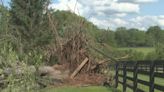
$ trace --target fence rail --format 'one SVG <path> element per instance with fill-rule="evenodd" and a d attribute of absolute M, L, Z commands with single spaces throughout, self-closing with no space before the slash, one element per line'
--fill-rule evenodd
<path fill-rule="evenodd" d="M 115 85 L 116 89 L 118 86 L 118 84 L 122 84 L 123 88 L 123 92 L 126 92 L 127 87 L 133 90 L 133 92 L 146 92 L 141 89 L 137 87 L 139 83 L 143 85 L 149 86 L 149 92 L 155 92 L 155 89 L 160 90 L 158 91 L 164 92 L 164 85 L 160 85 L 155 83 L 155 79 L 156 77 L 159 78 L 163 78 L 164 80 L 164 61 L 140 61 L 136 62 L 128 61 L 125 61 L 117 63 L 114 64 L 115 68 Z M 138 74 L 140 74 L 144 75 L 149 76 L 149 81 L 146 81 L 138 78 Z M 127 72 L 131 72 L 133 73 L 133 77 L 127 76 Z M 127 81 L 129 80 L 133 82 L 134 83 L 129 84 Z M 123 78 L 123 81 L 119 80 L 119 77 Z M 122 74 L 118 73 L 121 72 L 122 72 Z"/>

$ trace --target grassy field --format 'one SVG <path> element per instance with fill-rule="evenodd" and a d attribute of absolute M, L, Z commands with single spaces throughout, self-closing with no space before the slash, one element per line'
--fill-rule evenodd
<path fill-rule="evenodd" d="M 135 51 L 144 53 L 146 55 L 149 53 L 154 51 L 155 49 L 152 47 L 135 47 L 137 48 L 131 47 L 127 47 L 123 48 L 118 48 L 118 50 L 134 50 Z"/>
<path fill-rule="evenodd" d="M 117 90 L 116 89 L 104 87 L 98 86 L 93 86 L 91 87 L 67 87 L 53 88 L 49 88 L 45 89 L 42 91 L 40 92 L 121 92 Z"/>

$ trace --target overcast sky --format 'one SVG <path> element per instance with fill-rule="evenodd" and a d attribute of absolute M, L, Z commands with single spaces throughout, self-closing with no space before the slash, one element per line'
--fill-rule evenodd
<path fill-rule="evenodd" d="M 96 25 L 101 28 L 107 28 L 114 29 L 121 26 L 124 26 L 128 28 L 137 28 L 145 30 L 146 29 L 150 26 L 158 25 L 163 28 L 164 28 L 164 0 L 53 0 L 52 4 L 49 7 L 56 10 L 68 10 L 73 12 L 84 17 L 88 20 L 92 22 Z M 4 0 L 6 5 L 8 1 L 9 3 L 9 0 Z"/>

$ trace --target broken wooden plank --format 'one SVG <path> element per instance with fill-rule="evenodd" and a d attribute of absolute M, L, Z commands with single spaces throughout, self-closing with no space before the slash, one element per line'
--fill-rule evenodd
<path fill-rule="evenodd" d="M 106 60 L 103 60 L 99 62 L 98 62 L 90 68 L 92 69 L 90 70 L 93 70 L 98 67 L 98 66 L 103 64 L 107 62 L 108 61 L 110 61 L 110 59 Z"/>
<path fill-rule="evenodd" d="M 77 67 L 73 73 L 72 73 L 70 78 L 72 78 L 73 79 L 77 74 L 84 66 L 89 60 L 88 58 L 85 58 L 83 62 Z"/>

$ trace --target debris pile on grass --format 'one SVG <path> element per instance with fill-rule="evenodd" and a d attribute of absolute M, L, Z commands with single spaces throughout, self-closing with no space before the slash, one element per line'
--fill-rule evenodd
<path fill-rule="evenodd" d="M 54 34 L 56 38 L 55 39 L 54 44 L 50 45 L 46 51 L 47 57 L 47 59 L 45 59 L 49 62 L 50 60 L 52 63 L 54 56 L 56 59 L 54 60 L 59 61 L 55 64 L 51 65 L 51 69 L 47 68 L 49 70 L 42 72 L 41 71 L 41 75 L 49 75 L 57 81 L 60 80 L 60 84 L 59 82 L 60 85 L 62 80 L 62 85 L 79 85 L 79 84 L 83 85 L 87 84 L 94 85 L 98 85 L 102 84 L 105 80 L 105 76 L 104 75 L 100 73 L 102 66 L 103 68 L 106 62 L 96 62 L 99 60 L 95 60 L 95 57 L 90 53 L 88 49 L 90 44 L 87 38 L 85 33 L 82 30 L 81 32 L 82 28 L 83 22 L 77 23 L 75 27 L 72 28 L 75 28 L 68 31 L 69 35 L 71 31 L 72 32 L 70 36 L 64 37 L 60 37 L 56 28 L 56 26 L 54 22 L 53 21 L 54 19 L 49 15 L 50 26 L 54 32 L 52 33 Z M 56 77 L 58 76 L 59 78 Z"/>
<path fill-rule="evenodd" d="M 87 40 L 85 36 L 82 32 L 79 32 L 79 33 L 72 37 L 71 39 L 64 43 L 60 46 L 56 50 L 57 53 L 52 53 L 55 54 L 51 56 L 57 56 L 58 58 L 58 63 L 53 65 L 50 69 L 48 67 L 47 70 L 46 69 L 48 75 L 49 74 L 51 77 L 52 78 L 59 80 L 59 79 L 62 81 L 62 85 L 102 85 L 105 80 L 106 79 L 104 75 L 100 73 L 101 69 L 102 68 L 103 68 L 106 63 L 105 61 L 97 62 L 90 54 L 88 50 L 88 44 Z M 46 73 L 42 71 L 42 73 L 46 74 Z M 56 85 L 56 82 L 55 85 L 57 86 L 59 86 L 59 84 Z M 57 78 L 58 76 L 59 78 Z"/>

